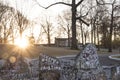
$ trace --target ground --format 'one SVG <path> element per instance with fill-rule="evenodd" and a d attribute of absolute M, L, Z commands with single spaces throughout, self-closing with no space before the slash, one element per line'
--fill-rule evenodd
<path fill-rule="evenodd" d="M 28 48 L 24 49 L 25 48 L 21 49 L 15 46 L 0 44 L 0 58 L 5 58 L 5 59 L 10 57 L 12 55 L 16 55 L 20 54 L 24 57 L 27 57 L 34 58 L 38 57 L 40 53 L 42 53 L 46 54 L 50 56 L 59 56 L 72 55 L 76 55 L 82 50 L 70 50 L 69 48 L 63 47 L 48 47 L 40 45 L 32 46 Z M 100 60 L 101 64 L 106 65 L 104 64 L 109 65 L 120 63 L 120 62 L 113 60 L 109 59 L 108 56 L 111 55 L 116 54 L 120 54 L 119 50 L 113 50 L 113 52 L 111 52 L 111 53 L 106 50 L 108 49 L 100 49 L 102 50 L 98 51 L 98 55 L 100 56 Z"/>
<path fill-rule="evenodd" d="M 48 47 L 40 45 L 32 46 L 25 49 L 23 49 L 25 48 L 21 49 L 16 46 L 8 45 L 0 44 L 0 56 L 4 54 L 4 55 L 8 55 L 6 54 L 11 55 L 17 53 L 22 53 L 23 56 L 36 57 L 41 53 L 47 54 L 51 56 L 59 56 L 70 55 L 74 55 L 78 54 L 81 50 L 70 50 L 69 48 L 63 47 Z M 118 50 L 113 50 L 113 52 L 109 53 L 111 52 L 107 52 L 107 49 L 100 49 L 102 50 L 98 51 L 98 54 L 104 54 L 102 55 L 109 54 L 115 54 L 120 53 Z"/>
<path fill-rule="evenodd" d="M 59 56 L 73 55 L 77 55 L 81 51 L 83 50 L 70 50 L 69 48 L 63 47 L 48 47 L 40 45 L 32 46 L 31 46 L 27 48 L 18 48 L 17 46 L 9 45 L 0 44 L 0 58 L 8 59 L 9 58 L 12 56 L 16 56 L 17 55 L 25 57 L 34 58 L 38 57 L 40 54 L 41 53 L 48 54 L 46 55 L 58 57 Z M 107 52 L 107 49 L 101 49 L 101 50 L 96 52 L 98 52 L 100 62 L 103 67 L 103 65 L 106 66 L 110 66 L 120 64 L 120 62 L 115 60 L 112 60 L 108 58 L 109 55 L 118 54 L 120 53 L 119 50 L 113 50 L 113 52 L 111 53 Z M 48 74 L 43 74 L 46 75 Z"/>
<path fill-rule="evenodd" d="M 37 46 L 39 45 L 35 46 L 32 46 L 28 48 L 24 49 L 21 49 L 15 46 L 7 45 L 2 45 L 4 44 L 0 45 L 0 56 L 5 58 L 10 55 L 17 54 L 18 52 L 18 54 L 22 53 L 23 56 L 28 57 L 32 57 L 32 58 L 36 57 L 41 53 L 42 53 L 52 56 L 60 56 L 67 55 L 76 54 L 80 52 L 80 50 L 71 50 L 67 48 L 63 48 L 53 47 L 46 47 L 41 45 Z"/>

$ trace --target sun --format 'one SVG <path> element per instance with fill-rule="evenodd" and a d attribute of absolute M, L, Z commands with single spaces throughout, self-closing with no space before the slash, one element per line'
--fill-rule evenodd
<path fill-rule="evenodd" d="M 15 45 L 16 45 L 21 48 L 25 48 L 28 47 L 29 43 L 28 39 L 24 38 L 19 38 L 15 39 Z"/>

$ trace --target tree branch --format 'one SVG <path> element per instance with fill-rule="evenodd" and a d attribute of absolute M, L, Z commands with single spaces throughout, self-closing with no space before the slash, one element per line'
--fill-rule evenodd
<path fill-rule="evenodd" d="M 90 25 L 82 19 L 80 18 L 82 17 L 76 17 L 76 19 L 78 19 L 88 26 Z"/>
<path fill-rule="evenodd" d="M 114 8 L 114 10 L 120 9 L 120 5 L 116 5 Z"/>
<path fill-rule="evenodd" d="M 96 1 L 96 3 L 100 5 L 105 5 L 105 3 L 101 3 L 97 0 Z"/>
<path fill-rule="evenodd" d="M 76 8 L 77 7 L 85 0 L 82 0 L 76 4 Z"/>
<path fill-rule="evenodd" d="M 61 2 L 57 2 L 55 3 L 54 3 L 45 8 L 46 9 L 47 9 L 52 6 L 58 4 L 63 4 L 68 6 L 72 6 L 72 5 L 67 3 Z"/>
<path fill-rule="evenodd" d="M 109 5 L 113 4 L 111 3 L 106 3 L 102 0 L 104 2 L 102 3 L 101 3 L 97 0 L 96 0 L 97 4 L 102 5 L 106 5 L 104 4 Z"/>
<path fill-rule="evenodd" d="M 33 0 L 37 3 L 35 4 L 39 4 L 37 5 L 43 8 L 46 8 L 41 5 L 40 4 L 37 0 Z"/>
<path fill-rule="evenodd" d="M 37 0 L 34 1 L 41 7 L 47 9 L 53 6 L 54 5 L 61 4 L 69 6 L 72 6 L 72 4 L 70 4 L 63 2 L 57 2 L 50 5 L 46 7 L 44 7 L 41 5 L 40 4 Z"/>
<path fill-rule="evenodd" d="M 88 10 L 88 12 L 84 15 L 79 17 L 84 17 L 88 15 L 91 9 L 95 7 L 93 6 L 92 8 Z"/>

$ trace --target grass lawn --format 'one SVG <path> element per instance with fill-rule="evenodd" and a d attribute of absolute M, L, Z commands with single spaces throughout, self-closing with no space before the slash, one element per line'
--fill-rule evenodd
<path fill-rule="evenodd" d="M 12 55 L 16 55 L 20 54 L 25 57 L 28 57 L 33 58 L 38 57 L 40 53 L 42 53 L 52 56 L 60 56 L 71 55 L 75 55 L 79 53 L 81 51 L 79 50 L 70 50 L 69 48 L 63 47 L 48 47 L 40 45 L 38 46 L 32 46 L 25 49 L 26 48 L 22 48 L 22 49 L 17 47 L 17 46 L 10 45 L 6 44 L 8 45 L 0 44 L 0 59 L 1 57 L 4 58 L 8 58 Z M 101 50 L 97 52 L 100 54 L 107 54 L 110 53 L 106 50 L 108 49 L 101 49 Z M 114 50 L 113 51 L 111 54 L 114 53 L 120 53 L 118 51 Z"/>
<path fill-rule="evenodd" d="M 55 47 L 47 47 L 41 46 L 40 49 L 41 49 L 40 52 L 43 53 L 54 56 L 59 56 L 72 55 L 78 54 L 80 51 L 81 50 L 71 50 L 67 48 Z"/>
<path fill-rule="evenodd" d="M 67 48 L 55 47 L 46 47 L 41 45 L 39 46 L 32 46 L 25 49 L 25 48 L 22 49 L 17 47 L 17 46 L 10 45 L 6 45 L 0 44 L 0 57 L 5 58 L 5 59 L 10 57 L 11 55 L 15 55 L 22 54 L 22 56 L 29 57 L 31 58 L 38 57 L 40 53 L 42 53 L 52 56 L 61 56 L 70 55 L 77 54 L 81 51 L 79 50 L 71 50 Z"/>

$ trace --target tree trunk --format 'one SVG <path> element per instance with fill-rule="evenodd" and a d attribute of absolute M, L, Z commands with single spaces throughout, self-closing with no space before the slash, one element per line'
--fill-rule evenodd
<path fill-rule="evenodd" d="M 116 36 L 117 36 L 115 27 L 114 30 L 114 40 L 116 40 Z"/>
<path fill-rule="evenodd" d="M 95 19 L 93 25 L 93 30 L 94 40 L 94 44 L 96 44 L 96 30 L 95 23 Z"/>
<path fill-rule="evenodd" d="M 112 52 L 112 38 L 113 26 L 113 15 L 114 13 L 113 6 L 112 4 L 112 8 L 111 21 L 110 29 L 109 40 L 109 47 L 108 52 Z"/>
<path fill-rule="evenodd" d="M 48 45 L 49 47 L 51 43 L 50 39 L 50 35 L 48 33 Z"/>
<path fill-rule="evenodd" d="M 84 46 L 84 42 L 83 37 L 84 37 L 83 32 L 82 22 L 80 22 L 81 34 L 82 42 L 82 46 Z"/>
<path fill-rule="evenodd" d="M 93 43 L 93 29 L 92 18 L 91 21 L 91 43 Z"/>
<path fill-rule="evenodd" d="M 22 29 L 20 27 L 20 38 L 22 38 Z"/>
<path fill-rule="evenodd" d="M 77 49 L 77 45 L 76 32 L 76 9 L 75 0 L 72 0 L 72 27 L 71 25 L 72 29 L 72 42 L 71 49 Z"/>
<path fill-rule="evenodd" d="M 98 31 L 99 27 L 97 25 L 97 41 L 98 47 L 98 51 L 100 51 L 100 47 L 99 38 L 99 32 Z"/>
<path fill-rule="evenodd" d="M 4 26 L 4 43 L 7 43 L 7 37 L 6 30 L 6 26 Z"/>
<path fill-rule="evenodd" d="M 70 30 L 68 28 L 68 47 L 70 47 Z"/>
<path fill-rule="evenodd" d="M 87 35 L 88 34 L 84 33 L 85 43 L 86 45 L 86 41 Z"/>
<path fill-rule="evenodd" d="M 49 47 L 51 43 L 50 38 L 50 28 L 49 30 L 50 26 L 47 27 L 48 33 L 47 35 L 48 39 L 48 45 Z"/>

